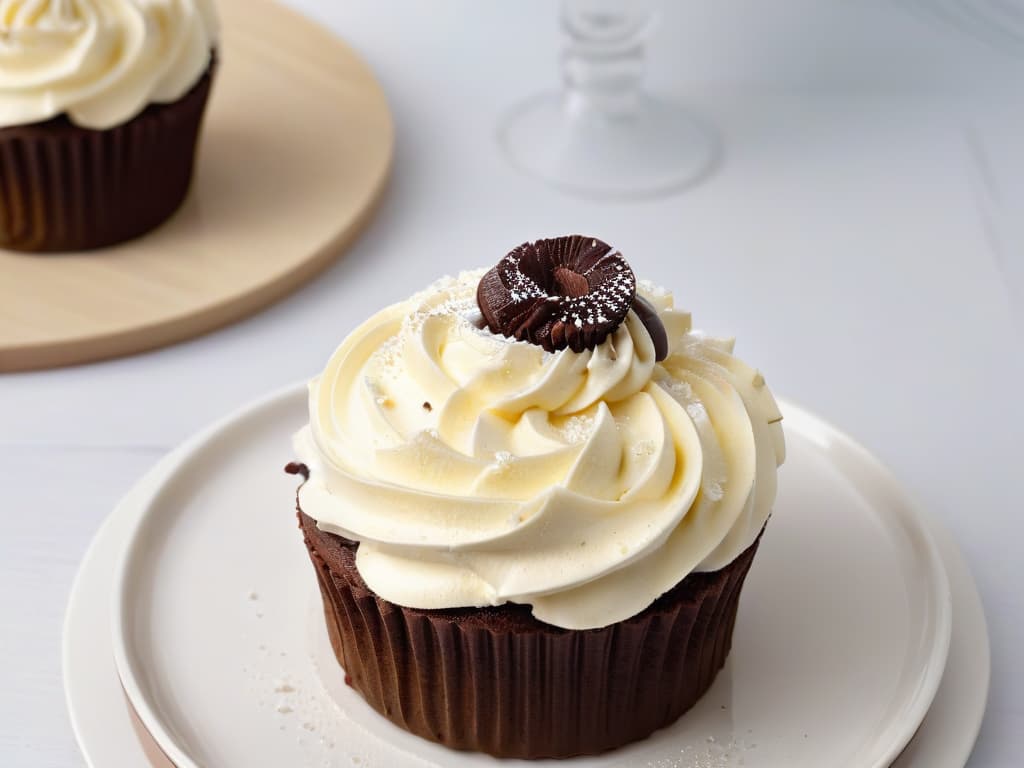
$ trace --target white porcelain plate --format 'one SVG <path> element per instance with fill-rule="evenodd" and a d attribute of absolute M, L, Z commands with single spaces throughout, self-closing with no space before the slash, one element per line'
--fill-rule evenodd
<path fill-rule="evenodd" d="M 124 556 L 115 574 L 112 619 L 114 657 L 123 685 L 147 730 L 178 768 L 233 766 L 479 766 L 497 762 L 481 755 L 457 753 L 407 734 L 379 717 L 347 687 L 328 647 L 313 575 L 293 515 L 295 479 L 281 472 L 290 455 L 290 436 L 305 421 L 305 388 L 294 388 L 248 408 L 217 425 L 166 462 L 159 481 L 126 526 Z M 783 404 L 789 451 L 776 507 L 743 595 L 731 658 L 708 694 L 681 720 L 647 740 L 603 757 L 573 760 L 579 766 L 634 766 L 857 767 L 890 765 L 920 726 L 942 677 L 950 641 L 952 606 L 945 570 L 925 524 L 884 469 L 852 440 L 795 406 Z M 967 748 L 976 734 L 981 710 L 966 715 Z"/>

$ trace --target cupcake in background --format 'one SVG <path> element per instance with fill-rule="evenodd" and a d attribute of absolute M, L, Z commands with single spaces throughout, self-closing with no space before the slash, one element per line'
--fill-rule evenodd
<path fill-rule="evenodd" d="M 381 714 L 424 739 L 502 757 L 537 758 L 599 753 L 635 741 L 676 720 L 708 690 L 729 653 L 741 590 L 771 511 L 785 449 L 778 408 L 760 373 L 734 357 L 732 342 L 694 332 L 668 292 L 637 280 L 622 255 L 594 238 L 571 236 L 521 245 L 489 271 L 463 273 L 378 313 L 350 334 L 310 386 L 309 423 L 295 437 L 296 462 L 286 470 L 307 476 L 298 493 L 299 521 L 322 595 L 328 632 L 348 682 Z"/>
<path fill-rule="evenodd" d="M 34 252 L 83 250 L 107 246 L 142 235 L 170 217 L 182 203 L 190 185 L 196 145 L 215 69 L 218 22 L 211 0 L 0 0 L 0 248 Z"/>

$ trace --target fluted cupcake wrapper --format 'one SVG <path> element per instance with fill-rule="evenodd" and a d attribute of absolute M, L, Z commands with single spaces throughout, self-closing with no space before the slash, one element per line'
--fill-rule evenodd
<path fill-rule="evenodd" d="M 75 126 L 65 115 L 42 123 L 0 129 L 0 248 L 34 252 L 71 251 L 102 247 L 134 238 L 158 226 L 178 209 L 189 189 L 197 140 L 216 64 L 212 61 L 209 69 L 189 92 L 174 103 L 148 106 L 141 114 L 123 124 L 102 131 Z"/>
<path fill-rule="evenodd" d="M 452 612 L 402 608 L 369 591 L 355 569 L 352 543 L 318 530 L 313 521 L 300 512 L 300 522 L 322 592 L 326 622 L 335 654 L 347 673 L 346 680 L 379 712 L 414 734 L 455 748 L 480 751 L 503 757 L 536 758 L 598 753 L 641 739 L 676 720 L 708 690 L 729 653 L 741 588 L 757 548 L 757 542 L 732 563 L 716 573 L 692 575 L 637 616 L 601 629 L 573 631 L 531 621 L 534 625 L 468 620 L 466 611 Z"/>

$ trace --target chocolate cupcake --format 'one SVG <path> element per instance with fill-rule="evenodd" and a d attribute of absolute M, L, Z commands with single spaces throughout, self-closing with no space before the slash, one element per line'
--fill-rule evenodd
<path fill-rule="evenodd" d="M 674 308 L 671 294 L 636 279 L 621 254 L 594 238 L 573 237 L 523 244 L 488 272 L 462 273 L 372 317 L 345 340 L 310 388 L 310 423 L 295 436 L 298 461 L 288 469 L 307 475 L 298 492 L 299 521 L 322 593 L 328 632 L 349 682 L 378 712 L 415 734 L 457 748 L 521 758 L 562 757 L 606 751 L 644 737 L 679 718 L 709 688 L 729 651 L 740 594 L 774 501 L 777 468 L 785 456 L 780 414 L 762 376 L 732 356 L 732 342 L 691 332 L 689 315 Z"/>
<path fill-rule="evenodd" d="M 142 235 L 170 217 L 185 199 L 191 180 L 197 139 L 215 71 L 217 22 L 210 0 L 167 2 L 68 0 L 10 0 L 0 20 L 0 248 L 32 252 L 84 250 L 111 245 Z"/>

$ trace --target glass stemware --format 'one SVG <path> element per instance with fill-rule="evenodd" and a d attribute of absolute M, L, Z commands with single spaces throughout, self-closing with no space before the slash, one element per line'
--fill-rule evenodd
<path fill-rule="evenodd" d="M 563 91 L 538 95 L 513 110 L 499 128 L 499 140 L 513 163 L 526 172 L 563 189 L 586 196 L 625 199 L 663 195 L 683 189 L 705 177 L 714 166 L 718 149 L 715 131 L 681 105 L 651 95 L 643 89 L 647 43 L 659 20 L 655 0 L 562 0 L 561 23 L 565 41 L 562 57 Z"/>

